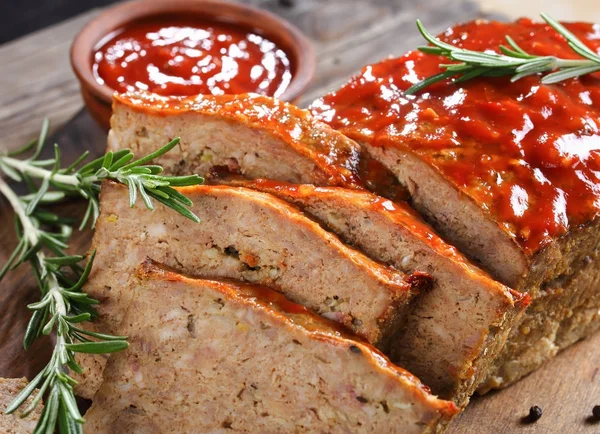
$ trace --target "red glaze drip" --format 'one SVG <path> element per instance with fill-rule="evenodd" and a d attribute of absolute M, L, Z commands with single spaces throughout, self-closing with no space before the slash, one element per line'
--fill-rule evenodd
<path fill-rule="evenodd" d="M 508 77 L 475 79 L 456 86 L 448 81 L 427 88 L 416 96 L 404 96 L 402 92 L 421 79 L 440 72 L 439 63 L 447 63 L 448 59 L 412 51 L 402 57 L 366 67 L 346 85 L 313 104 L 313 113 L 352 138 L 379 146 L 407 148 L 434 167 L 449 181 L 471 198 L 517 241 L 529 255 L 574 226 L 595 218 L 600 208 L 600 73 L 551 85 L 541 85 L 539 76 L 524 78 L 512 84 Z M 442 40 L 469 49 L 498 51 L 498 45 L 505 44 L 504 35 L 509 35 L 525 50 L 538 55 L 553 55 L 566 58 L 578 58 L 561 36 L 548 26 L 523 19 L 513 23 L 475 21 L 457 26 L 440 35 Z M 596 52 L 600 52 L 600 25 L 573 23 L 566 26 Z"/>
<path fill-rule="evenodd" d="M 97 81 L 120 92 L 144 90 L 166 96 L 173 95 L 184 96 L 200 94 L 222 95 L 252 92 L 272 96 L 280 96 L 291 81 L 290 63 L 286 53 L 269 40 L 253 32 L 231 25 L 217 22 L 203 23 L 191 19 L 166 19 L 136 22 L 120 30 L 95 52 L 93 70 Z"/>

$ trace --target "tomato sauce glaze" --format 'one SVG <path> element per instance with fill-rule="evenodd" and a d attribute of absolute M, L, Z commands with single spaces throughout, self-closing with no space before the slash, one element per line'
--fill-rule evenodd
<path fill-rule="evenodd" d="M 584 224 L 595 217 L 600 209 L 600 74 L 589 75 L 550 85 L 541 85 L 541 76 L 529 76 L 511 84 L 509 77 L 479 78 L 455 85 L 449 80 L 432 85 L 414 96 L 406 96 L 402 92 L 422 79 L 441 72 L 439 64 L 450 62 L 446 58 L 412 51 L 403 56 L 365 67 L 360 74 L 339 90 L 313 103 L 312 113 L 354 139 L 378 146 L 408 149 L 437 170 L 450 182 L 473 200 L 516 240 L 528 254 L 534 253 L 553 239 L 565 233 L 574 225 Z M 564 38 L 548 26 L 523 19 L 513 23 L 476 21 L 453 27 L 440 36 L 442 40 L 460 47 L 481 51 L 490 49 L 498 52 L 499 45 L 506 44 L 504 36 L 509 35 L 525 50 L 533 54 L 572 58 L 579 58 L 568 46 Z M 600 25 L 573 22 L 566 27 L 598 53 L 600 45 Z"/>

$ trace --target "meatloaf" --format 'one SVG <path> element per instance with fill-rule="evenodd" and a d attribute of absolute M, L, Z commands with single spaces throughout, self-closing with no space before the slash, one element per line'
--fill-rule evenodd
<path fill-rule="evenodd" d="M 43 405 L 38 406 L 34 411 L 24 418 L 20 417 L 21 409 L 9 415 L 4 413 L 5 409 L 11 404 L 14 399 L 28 384 L 27 378 L 0 378 L 0 432 L 4 434 L 29 434 L 33 432 L 40 417 L 43 409 Z M 35 394 L 27 399 L 23 405 L 22 409 L 25 409 L 33 401 Z"/>
<path fill-rule="evenodd" d="M 155 163 L 162 165 L 166 174 L 195 173 L 206 175 L 213 166 L 222 166 L 249 177 L 269 177 L 297 183 L 312 183 L 320 185 L 341 185 L 353 188 L 360 187 L 362 182 L 358 179 L 360 149 L 357 144 L 325 124 L 314 119 L 309 112 L 270 97 L 255 95 L 229 95 L 217 96 L 203 95 L 191 97 L 166 97 L 145 93 L 129 93 L 114 96 L 109 141 L 109 149 L 131 148 L 137 156 L 149 154 L 175 137 L 181 137 L 177 152 L 170 152 L 159 158 Z"/>
<path fill-rule="evenodd" d="M 414 376 L 390 363 L 384 355 L 362 340 L 340 329 L 338 325 L 319 316 L 270 289 L 247 284 L 190 278 L 148 262 L 140 269 L 135 298 L 124 318 L 124 331 L 130 338 L 130 349 L 111 356 L 105 374 L 105 380 L 86 416 L 85 431 L 92 433 L 127 433 L 134 429 L 148 433 L 248 432 L 265 433 L 321 432 L 326 433 L 429 433 L 441 430 L 458 411 L 453 403 L 435 398 Z"/>
<path fill-rule="evenodd" d="M 86 292 L 101 302 L 96 323 L 99 329 L 118 334 L 123 315 L 133 295 L 130 279 L 137 265 L 148 257 L 196 276 L 235 279 L 264 284 L 283 292 L 290 298 L 348 327 L 378 346 L 384 346 L 391 335 L 396 332 L 406 315 L 409 301 L 420 286 L 429 284 L 430 277 L 421 275 L 410 276 L 376 262 L 346 245 L 291 205 L 270 195 L 249 189 L 225 186 L 197 186 L 178 190 L 195 202 L 191 210 L 202 219 L 199 223 L 194 223 L 158 203 L 153 211 L 129 206 L 127 187 L 114 183 L 104 183 L 101 193 L 101 209 L 91 247 L 97 250 L 94 266 L 86 285 Z M 82 396 L 92 397 L 95 385 L 77 389 Z M 83 360 L 94 380 L 98 371 Z"/>
<path fill-rule="evenodd" d="M 518 364 L 523 352 L 544 345 L 548 355 L 556 353 L 563 327 L 569 327 L 570 342 L 586 335 L 599 320 L 596 288 L 581 284 L 583 268 L 597 261 L 600 236 L 598 213 L 600 206 L 600 114 L 600 74 L 594 74 L 549 85 L 542 84 L 538 74 L 513 82 L 507 77 L 485 77 L 458 84 L 447 80 L 428 87 L 416 95 L 407 96 L 403 92 L 419 80 L 440 72 L 439 65 L 447 60 L 415 50 L 401 57 L 365 67 L 361 73 L 340 89 L 315 102 L 312 109 L 313 114 L 356 141 L 374 158 L 391 170 L 409 191 L 411 204 L 451 242 L 477 261 L 503 283 L 534 296 L 532 306 L 523 318 L 524 330 L 537 329 L 540 316 L 546 318 L 545 331 L 535 336 L 516 330 L 503 358 L 504 363 Z M 525 20 L 512 23 L 477 21 L 456 26 L 439 35 L 442 40 L 467 49 L 497 50 L 508 34 L 526 51 L 534 54 L 573 57 L 573 51 L 551 27 Z M 600 49 L 600 43 L 591 24 L 572 23 L 565 25 L 594 51 Z M 525 374 L 548 357 L 535 349 L 539 363 L 516 369 L 511 380 L 498 376 L 498 385 L 507 384 Z M 570 294 L 556 303 L 545 303 L 550 287 Z"/>
<path fill-rule="evenodd" d="M 528 303 L 528 298 L 502 285 L 474 266 L 453 247 L 447 244 L 405 203 L 396 203 L 367 192 L 334 187 L 317 187 L 310 185 L 298 185 L 268 180 L 230 180 L 221 181 L 270 193 L 296 205 L 315 218 L 325 227 L 338 235 L 343 241 L 360 249 L 372 258 L 407 273 L 423 272 L 433 277 L 432 288 L 418 295 L 412 306 L 405 325 L 390 343 L 390 355 L 393 361 L 416 375 L 438 395 L 464 406 L 478 384 L 489 372 L 489 367 L 502 348 L 513 323 L 517 321 Z"/>
<path fill-rule="evenodd" d="M 524 303 L 517 303 L 505 287 L 494 282 L 466 262 L 457 251 L 446 244 L 405 205 L 396 205 L 367 193 L 355 192 L 338 188 L 309 190 L 311 186 L 304 186 L 299 194 L 287 194 L 279 188 L 280 197 L 302 207 L 323 223 L 326 219 L 326 229 L 332 230 L 346 242 L 355 245 L 373 258 L 402 270 L 421 271 L 435 276 L 434 290 L 423 295 L 403 335 L 395 338 L 394 360 L 416 373 L 437 393 L 462 405 L 466 404 L 473 389 L 486 373 L 490 361 L 497 355 L 518 312 L 523 309 Z M 164 114 L 152 99 L 146 104 L 130 97 L 115 98 L 115 114 L 112 121 L 113 134 L 123 138 L 143 128 L 148 138 L 144 143 L 144 152 L 155 148 L 168 138 L 160 128 L 164 126 Z M 182 141 L 197 143 L 196 130 L 203 128 L 201 122 L 220 118 L 214 113 L 189 113 L 189 109 L 171 108 L 180 100 L 161 98 L 163 104 L 169 101 L 167 115 L 170 123 L 183 126 L 177 129 Z M 359 181 L 365 181 L 366 188 L 382 190 L 386 196 L 396 197 L 393 183 L 389 182 L 387 171 L 362 155 L 358 165 Z M 254 135 L 249 134 L 248 121 L 242 117 L 220 126 L 220 140 L 228 140 L 235 136 L 237 152 L 250 152 L 254 146 Z M 260 173 L 272 179 L 287 180 L 279 171 L 280 156 L 276 153 L 261 153 L 264 164 Z M 178 173 L 189 173 L 197 169 L 195 158 L 189 158 L 184 149 L 175 148 L 169 157 L 181 163 L 177 166 Z M 209 169 L 209 175 L 229 172 L 230 167 L 214 166 Z M 243 108 L 251 101 L 242 96 L 237 104 Z M 272 131 L 268 134 L 280 134 L 277 126 L 267 125 Z M 340 143 L 336 136 L 327 137 L 327 143 Z M 303 138 L 294 146 L 311 147 Z M 125 122 L 124 113 L 136 113 L 134 117 Z M 293 128 L 304 131 L 313 125 L 301 125 Z M 265 189 L 277 196 L 277 188 Z M 119 147 L 127 145 L 127 141 L 119 140 Z M 468 320 L 457 321 L 459 313 Z M 255 172 L 244 174 L 248 177 L 257 176 Z M 445 309 L 450 304 L 454 309 Z M 330 147 L 331 151 L 340 145 Z"/>

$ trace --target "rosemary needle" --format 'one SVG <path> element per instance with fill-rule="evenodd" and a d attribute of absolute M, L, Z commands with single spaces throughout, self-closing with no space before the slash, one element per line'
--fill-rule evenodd
<path fill-rule="evenodd" d="M 45 209 L 45 205 L 59 203 L 68 196 L 81 196 L 87 200 L 87 208 L 80 229 L 89 223 L 93 226 L 99 214 L 98 194 L 102 180 L 113 180 L 127 185 L 129 189 L 130 205 L 135 205 L 138 194 L 147 208 L 152 209 L 154 199 L 195 222 L 199 218 L 188 209 L 192 202 L 172 187 L 200 184 L 204 180 L 196 175 L 171 177 L 161 175 L 162 167 L 146 164 L 169 151 L 179 143 L 179 139 L 175 139 L 153 153 L 136 160 L 130 150 L 111 152 L 84 165 L 87 152 L 66 168 L 61 168 L 59 147 L 54 145 L 55 157 L 46 161 L 38 159 L 45 142 L 48 130 L 48 122 L 44 120 L 39 139 L 14 152 L 0 156 L 0 169 L 7 177 L 28 187 L 30 193 L 18 196 L 4 179 L 0 176 L 0 192 L 7 200 L 15 212 L 15 223 L 18 239 L 17 246 L 0 271 L 0 280 L 11 270 L 28 261 L 41 291 L 41 300 L 28 306 L 33 313 L 26 329 L 23 345 L 26 350 L 41 336 L 56 332 L 56 342 L 49 363 L 17 396 L 4 412 L 12 413 L 21 407 L 37 388 L 39 391 L 22 413 L 23 418 L 35 410 L 45 396 L 46 401 L 34 433 L 53 433 L 58 428 L 59 433 L 81 433 L 84 420 L 77 407 L 73 391 L 76 382 L 69 374 L 71 370 L 80 374 L 81 368 L 75 360 L 75 353 L 109 353 L 125 349 L 128 345 L 125 336 L 114 336 L 90 331 L 81 327 L 80 323 L 93 320 L 96 312 L 93 306 L 98 303 L 82 290 L 91 269 L 96 252 L 91 253 L 85 266 L 81 266 L 84 256 L 67 254 L 68 241 L 72 232 L 72 221 Z M 16 158 L 30 151 L 32 155 L 27 158 Z"/>
<path fill-rule="evenodd" d="M 458 83 L 478 77 L 511 76 L 513 82 L 530 75 L 551 72 L 542 78 L 542 83 L 549 84 L 600 71 L 600 56 L 588 47 L 572 33 L 557 21 L 545 14 L 540 14 L 545 22 L 566 39 L 569 46 L 574 52 L 580 55 L 583 59 L 563 59 L 553 56 L 538 56 L 528 53 L 519 47 L 515 41 L 509 36 L 505 36 L 508 46 L 499 46 L 500 53 L 481 52 L 460 48 L 441 41 L 428 32 L 420 20 L 417 20 L 417 26 L 421 34 L 431 45 L 419 47 L 419 50 L 427 54 L 442 56 L 459 63 L 441 64 L 442 72 L 427 78 L 411 86 L 405 93 L 409 95 L 414 94 L 435 83 L 450 78 L 454 78 L 454 82 Z"/>

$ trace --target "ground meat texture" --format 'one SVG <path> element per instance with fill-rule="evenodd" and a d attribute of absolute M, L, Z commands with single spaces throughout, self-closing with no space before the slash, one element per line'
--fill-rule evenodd
<path fill-rule="evenodd" d="M 139 271 L 139 288 L 124 319 L 124 331 L 130 338 L 130 348 L 111 357 L 105 373 L 105 380 L 87 414 L 85 430 L 91 433 L 123 433 L 130 429 L 132 420 L 147 433 L 240 432 L 280 433 L 285 432 L 369 433 L 400 432 L 408 434 L 440 432 L 458 410 L 453 403 L 434 398 L 415 377 L 391 364 L 385 356 L 363 341 L 339 329 L 336 324 L 314 314 L 271 290 L 239 283 L 192 279 L 147 262 Z M 190 330 L 190 318 L 194 333 Z"/>
<path fill-rule="evenodd" d="M 546 283 L 539 296 L 533 301 L 520 321 L 511 331 L 504 349 L 492 365 L 489 376 L 480 387 L 481 392 L 511 384 L 541 366 L 549 359 L 577 341 L 598 331 L 600 327 L 600 261 L 596 260 L 586 264 L 575 274 Z"/>

